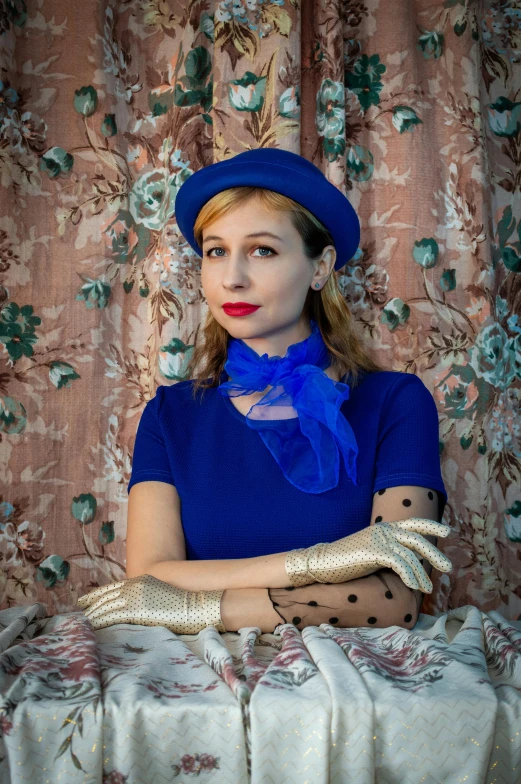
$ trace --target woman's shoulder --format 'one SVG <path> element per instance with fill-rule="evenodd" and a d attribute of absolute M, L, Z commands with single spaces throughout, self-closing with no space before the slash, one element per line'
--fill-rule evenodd
<path fill-rule="evenodd" d="M 168 407 L 173 406 L 188 405 L 197 403 L 200 405 L 212 397 L 212 392 L 215 392 L 216 387 L 202 387 L 194 392 L 195 379 L 187 379 L 168 384 L 158 386 L 156 393 L 159 399 L 159 403 Z M 209 381 L 212 379 L 204 379 Z"/>
<path fill-rule="evenodd" d="M 157 387 L 156 395 L 161 397 L 165 402 L 178 401 L 192 395 L 194 380 L 192 379 L 187 379 L 176 382 L 162 384 Z"/>
<path fill-rule="evenodd" d="M 358 370 L 358 378 L 356 384 L 353 384 L 353 388 L 359 388 L 372 386 L 376 385 L 382 388 L 389 388 L 399 381 L 400 378 L 411 375 L 401 371 L 389 370 L 367 371 L 361 368 Z M 346 383 L 350 383 L 351 376 L 348 372 L 342 380 Z"/>
<path fill-rule="evenodd" d="M 157 387 L 155 397 L 150 401 L 159 422 L 168 428 L 169 433 L 175 432 L 177 437 L 182 439 L 202 424 L 211 414 L 212 406 L 210 402 L 211 397 L 194 397 L 193 392 L 194 381 L 190 379 L 162 384 Z"/>
<path fill-rule="evenodd" d="M 386 407 L 390 400 L 394 400 L 397 395 L 408 398 L 423 394 L 426 388 L 422 380 L 419 376 L 401 371 L 391 370 L 366 371 L 361 370 L 356 384 L 352 385 L 346 380 L 350 387 L 350 398 L 359 405 L 373 409 Z"/>

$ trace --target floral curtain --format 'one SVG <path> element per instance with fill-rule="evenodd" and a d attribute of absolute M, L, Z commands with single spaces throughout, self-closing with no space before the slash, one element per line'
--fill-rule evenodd
<path fill-rule="evenodd" d="M 467 604 L 499 612 L 507 619 L 521 619 L 521 200 L 521 6 L 512 0 L 378 1 L 221 0 L 161 0 L 16 3 L 0 3 L 0 507 L 1 607 L 44 602 L 51 614 L 76 610 L 76 599 L 96 585 L 124 579 L 127 488 L 139 415 L 159 385 L 182 381 L 206 307 L 200 284 L 199 261 L 177 228 L 173 202 L 181 182 L 202 167 L 252 148 L 271 146 L 292 150 L 311 160 L 349 197 L 361 217 L 362 235 L 357 255 L 336 274 L 366 345 L 387 368 L 419 375 L 434 395 L 439 410 L 441 467 L 449 498 L 443 519 L 454 531 L 438 544 L 455 565 L 450 576 L 433 571 L 434 592 L 424 598 L 423 612 L 437 614 Z"/>

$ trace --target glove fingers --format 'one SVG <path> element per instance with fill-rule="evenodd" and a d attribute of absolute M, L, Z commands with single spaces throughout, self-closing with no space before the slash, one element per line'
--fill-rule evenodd
<path fill-rule="evenodd" d="M 120 589 L 116 589 L 118 590 L 113 590 L 107 593 L 97 601 L 91 604 L 84 612 L 85 615 L 87 615 L 93 611 L 96 610 L 106 602 L 119 597 L 120 593 Z"/>
<path fill-rule="evenodd" d="M 125 616 L 122 611 L 119 616 L 114 617 L 114 614 L 103 614 L 98 617 L 94 618 L 89 617 L 89 621 L 92 627 L 96 630 L 108 627 L 117 623 L 133 623 L 132 619 Z"/>
<path fill-rule="evenodd" d="M 85 613 L 86 617 L 90 619 L 97 618 L 106 615 L 115 610 L 122 609 L 125 607 L 126 603 L 125 599 L 121 598 L 117 598 L 112 601 L 105 602 L 99 606 L 95 609 L 89 608 Z"/>
<path fill-rule="evenodd" d="M 448 537 L 452 529 L 447 525 L 425 518 L 412 517 L 407 519 L 393 522 L 387 524 L 394 526 L 399 526 L 402 530 L 412 531 L 426 535 L 432 535 L 438 537 L 444 538 Z"/>
<path fill-rule="evenodd" d="M 98 630 L 102 628 L 104 628 L 110 625 L 110 621 L 108 621 L 103 617 L 104 618 L 96 619 L 88 619 L 91 624 L 91 625 L 94 630 Z"/>
<path fill-rule="evenodd" d="M 108 592 L 121 587 L 125 581 L 121 581 L 119 582 L 113 583 L 100 587 L 81 597 L 77 601 L 77 605 L 82 609 L 87 606 L 91 604 L 99 598 Z"/>
<path fill-rule="evenodd" d="M 409 561 L 395 552 L 378 553 L 378 566 L 383 567 L 390 568 L 398 574 L 406 585 L 413 590 L 420 589 L 416 577 L 415 572 Z"/>
<path fill-rule="evenodd" d="M 442 572 L 448 572 L 452 571 L 452 563 L 438 548 L 419 534 L 408 532 L 408 533 L 397 531 L 395 534 L 395 539 L 402 544 L 417 552 L 424 558 L 430 562 L 435 568 Z"/>
<path fill-rule="evenodd" d="M 409 566 L 413 571 L 417 584 L 414 588 L 420 590 L 425 593 L 431 593 L 433 589 L 432 583 L 421 563 L 413 551 L 397 543 L 396 547 L 399 555 Z"/>

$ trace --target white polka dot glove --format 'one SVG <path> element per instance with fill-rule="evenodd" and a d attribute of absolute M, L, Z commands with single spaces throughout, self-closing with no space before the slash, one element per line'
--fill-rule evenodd
<path fill-rule="evenodd" d="M 220 633 L 226 631 L 221 618 L 220 609 L 221 598 L 224 590 L 198 591 L 188 591 L 174 587 L 169 584 L 150 575 L 146 574 L 100 587 L 78 599 L 77 604 L 82 609 L 88 608 L 84 613 L 89 619 L 94 629 L 99 629 L 119 623 L 126 623 L 150 626 L 164 626 L 177 634 L 195 634 L 208 626 L 215 626 Z"/>
<path fill-rule="evenodd" d="M 451 530 L 449 526 L 424 518 L 413 517 L 404 520 L 377 523 L 351 535 L 330 543 L 320 543 L 310 547 L 289 551 L 286 556 L 285 567 L 290 584 L 297 587 L 314 583 L 340 583 L 365 576 L 383 568 L 392 568 L 409 588 L 431 594 L 433 586 L 419 559 L 411 550 L 416 551 L 440 571 L 449 572 L 453 569 L 450 560 L 419 534 L 447 537 Z"/>

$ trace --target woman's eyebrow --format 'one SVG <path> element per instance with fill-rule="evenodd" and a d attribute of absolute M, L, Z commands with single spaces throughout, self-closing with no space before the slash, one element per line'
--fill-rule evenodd
<path fill-rule="evenodd" d="M 265 236 L 269 236 L 280 241 L 283 239 L 270 232 L 266 231 L 261 231 L 247 235 L 246 234 L 246 238 Z M 224 238 L 214 235 L 209 235 L 203 240 L 203 244 L 210 240 L 215 240 L 222 241 Z"/>

